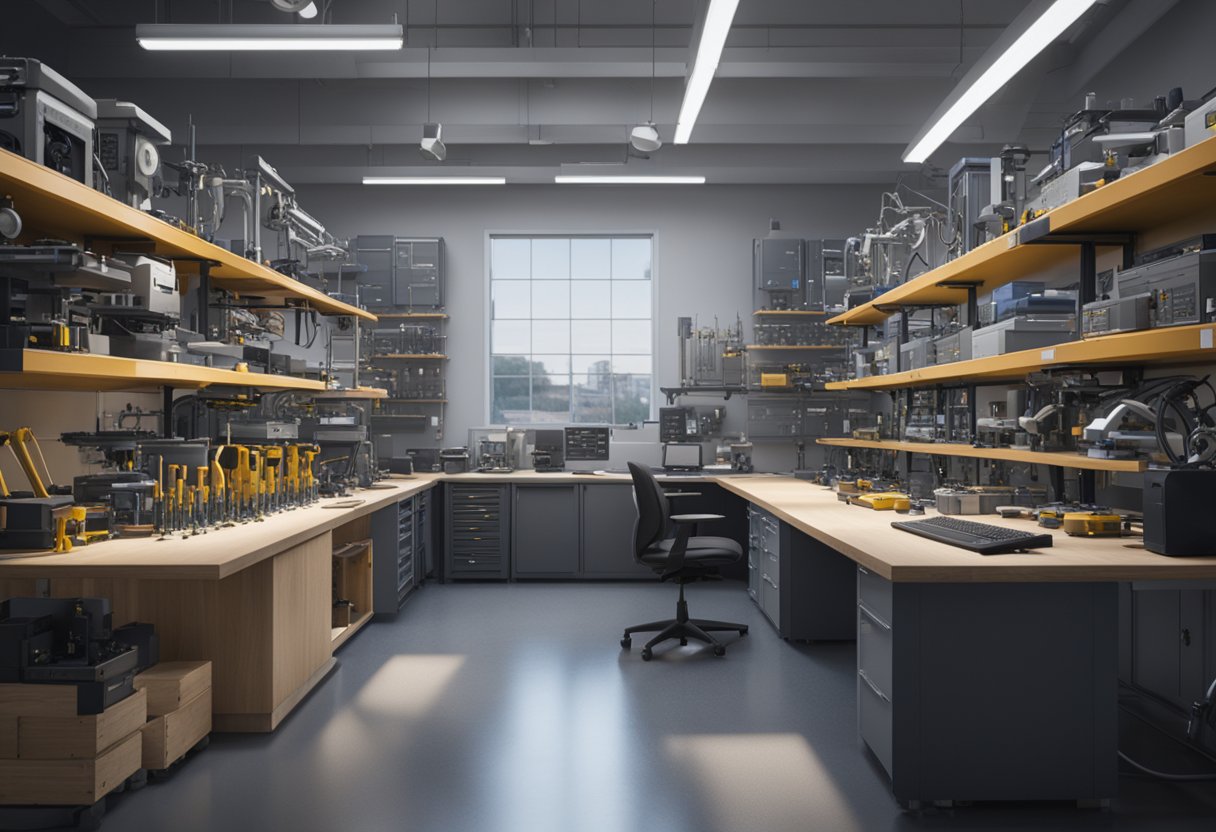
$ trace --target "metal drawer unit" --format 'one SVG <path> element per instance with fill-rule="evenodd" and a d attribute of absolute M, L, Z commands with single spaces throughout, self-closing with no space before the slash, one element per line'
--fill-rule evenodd
<path fill-rule="evenodd" d="M 426 576 L 432 573 L 433 567 L 432 527 L 431 522 L 432 513 L 431 492 L 425 491 L 414 497 L 414 513 L 413 556 L 415 572 L 415 584 L 420 586 Z"/>
<path fill-rule="evenodd" d="M 858 710 L 860 735 L 887 771 L 888 776 L 892 775 L 894 674 L 893 669 L 893 585 L 863 568 L 857 567 L 857 612 Z"/>
<path fill-rule="evenodd" d="M 411 498 L 402 501 L 398 504 L 397 565 L 396 569 L 398 602 L 403 602 L 406 596 L 415 584 L 415 559 L 416 555 L 415 542 L 415 500 Z"/>
<path fill-rule="evenodd" d="M 449 484 L 447 495 L 447 514 L 445 526 L 446 577 L 450 579 L 507 579 L 509 575 L 510 517 L 509 498 L 510 486 L 477 486 L 461 484 Z"/>
<path fill-rule="evenodd" d="M 747 552 L 748 574 L 748 593 L 752 600 L 759 604 L 760 594 L 760 558 L 763 553 L 761 541 L 761 525 L 760 515 L 757 509 L 749 504 L 747 511 L 748 519 L 748 548 Z"/>

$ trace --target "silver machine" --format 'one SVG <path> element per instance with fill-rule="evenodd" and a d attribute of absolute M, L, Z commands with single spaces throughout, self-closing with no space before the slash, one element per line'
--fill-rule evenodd
<path fill-rule="evenodd" d="M 112 197 L 141 210 L 150 210 L 152 196 L 159 194 L 163 187 L 160 148 L 171 144 L 172 138 L 170 130 L 133 103 L 112 99 L 97 99 L 97 157 Z"/>
<path fill-rule="evenodd" d="M 37 59 L 0 57 L 0 147 L 57 171 L 89 186 L 94 187 L 94 153 L 93 138 L 97 108 L 95 101 L 67 79 Z"/>
<path fill-rule="evenodd" d="M 738 318 L 733 328 L 719 329 L 716 317 L 714 327 L 696 327 L 691 317 L 680 317 L 678 321 L 680 385 L 687 388 L 741 386 L 744 382 L 744 363 L 742 322 Z"/>

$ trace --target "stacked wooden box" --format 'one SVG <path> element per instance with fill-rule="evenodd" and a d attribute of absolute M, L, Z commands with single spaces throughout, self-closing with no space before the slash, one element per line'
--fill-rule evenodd
<path fill-rule="evenodd" d="M 91 806 L 143 767 L 141 730 L 146 720 L 148 696 L 140 690 L 97 715 L 78 715 L 76 686 L 68 685 L 14 684 L 0 684 L 0 805 L 40 805 Z"/>
<path fill-rule="evenodd" d="M 147 721 L 142 730 L 142 767 L 154 771 L 167 769 L 210 733 L 212 726 L 212 669 L 210 661 L 177 661 L 159 663 L 135 677 L 135 688 L 147 697 Z"/>

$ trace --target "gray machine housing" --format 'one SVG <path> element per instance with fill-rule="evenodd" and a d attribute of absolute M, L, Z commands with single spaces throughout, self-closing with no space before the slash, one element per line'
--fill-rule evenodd
<path fill-rule="evenodd" d="M 171 144 L 172 138 L 170 130 L 133 103 L 112 99 L 97 99 L 97 155 L 103 169 L 108 177 L 110 192 L 113 197 L 134 207 L 146 210 L 150 205 L 150 198 L 160 190 L 161 160 L 158 147 Z"/>
<path fill-rule="evenodd" d="M 1095 301 L 1084 305 L 1082 312 L 1082 337 L 1094 337 L 1121 332 L 1137 331 L 1149 328 L 1151 321 L 1152 294 L 1146 292 L 1132 296 Z"/>
<path fill-rule="evenodd" d="M 95 101 L 64 77 L 36 59 L 0 57 L 0 147 L 51 168 L 91 187 L 94 185 L 93 134 L 97 108 Z"/>
<path fill-rule="evenodd" d="M 803 240 L 790 237 L 767 237 L 753 240 L 754 278 L 758 301 L 764 308 L 779 309 L 801 309 L 806 307 L 810 298 L 806 281 L 806 246 Z"/>
<path fill-rule="evenodd" d="M 357 261 L 367 269 L 357 276 L 361 303 L 370 308 L 401 306 L 420 308 L 441 308 L 445 303 L 444 238 L 411 238 L 388 235 L 361 235 L 355 238 L 354 246 Z"/>
<path fill-rule="evenodd" d="M 1127 298 L 1146 293 L 1151 296 L 1154 309 L 1151 323 L 1152 327 L 1165 327 L 1212 322 L 1216 317 L 1216 248 L 1209 248 L 1216 240 L 1204 237 L 1202 249 L 1187 251 L 1176 256 L 1152 261 L 1116 273 L 1116 290 L 1118 298 Z"/>
<path fill-rule="evenodd" d="M 1049 347 L 1072 339 L 1075 327 L 1075 316 L 1047 317 L 1016 316 L 976 330 L 971 337 L 971 353 L 973 358 L 989 357 L 1017 351 Z"/>

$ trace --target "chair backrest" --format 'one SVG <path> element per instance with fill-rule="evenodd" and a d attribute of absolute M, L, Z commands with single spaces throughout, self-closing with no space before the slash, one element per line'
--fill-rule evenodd
<path fill-rule="evenodd" d="M 628 466 L 633 482 L 634 498 L 638 511 L 638 517 L 635 524 L 634 545 L 635 559 L 640 561 L 641 557 L 649 548 L 663 537 L 669 521 L 669 506 L 667 498 L 652 473 L 644 467 L 629 461 Z"/>

